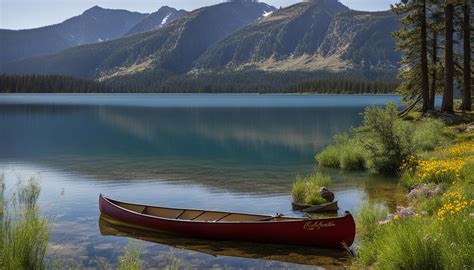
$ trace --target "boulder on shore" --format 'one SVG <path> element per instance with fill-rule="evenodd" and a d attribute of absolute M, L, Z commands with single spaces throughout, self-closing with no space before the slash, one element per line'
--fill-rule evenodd
<path fill-rule="evenodd" d="M 333 192 L 332 192 L 328 189 L 325 187 L 321 187 L 320 191 L 319 192 L 322 198 L 324 199 L 328 202 L 333 202 L 335 197 Z"/>

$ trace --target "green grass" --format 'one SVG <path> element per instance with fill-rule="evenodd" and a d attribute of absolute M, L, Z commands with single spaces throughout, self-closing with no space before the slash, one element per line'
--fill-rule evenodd
<path fill-rule="evenodd" d="M 306 177 L 297 176 L 293 184 L 292 193 L 292 198 L 295 203 L 312 204 L 321 204 L 326 202 L 324 198 L 322 198 L 319 192 L 321 187 L 329 187 L 333 184 L 330 176 L 324 175 L 320 173 L 316 173 Z"/>
<path fill-rule="evenodd" d="M 37 204 L 38 197 L 40 193 L 40 188 L 38 184 L 34 179 L 30 179 L 27 184 L 18 183 L 17 192 L 9 197 L 5 197 L 4 178 L 0 179 L 2 187 L 0 199 L 3 206 L 1 216 L 1 229 L 2 238 L 0 248 L 0 269 L 45 269 L 45 257 L 50 231 L 50 226 L 49 221 L 45 218 L 40 216 Z"/>
<path fill-rule="evenodd" d="M 435 215 L 438 210 L 440 209 L 443 204 L 443 201 L 442 196 L 435 196 L 431 198 L 423 197 L 422 197 L 417 200 L 415 204 L 415 208 L 416 212 L 421 213 L 424 211 L 429 215 Z"/>
<path fill-rule="evenodd" d="M 305 199 L 304 203 L 306 204 L 313 205 L 318 205 L 323 204 L 327 202 L 319 193 L 319 189 L 318 192 L 313 192 L 308 194 Z"/>
<path fill-rule="evenodd" d="M 474 264 L 474 258 L 471 254 L 474 247 L 474 222 L 465 216 L 459 216 L 446 221 L 437 220 L 433 217 L 418 217 L 396 221 L 378 227 L 374 233 L 373 238 L 362 240 L 358 248 L 358 257 L 355 266 L 358 268 L 363 268 L 372 267 L 376 269 L 470 269 Z"/>
<path fill-rule="evenodd" d="M 424 118 L 415 124 L 415 130 L 413 134 L 413 144 L 417 150 L 426 151 L 432 150 L 436 148 L 441 143 L 446 139 L 444 130 L 445 124 L 441 121 L 436 119 L 428 118 Z"/>
<path fill-rule="evenodd" d="M 316 161 L 319 165 L 320 166 L 330 168 L 340 168 L 340 151 L 338 147 L 330 145 L 323 150 L 315 157 Z"/>
<path fill-rule="evenodd" d="M 460 172 L 460 178 L 464 180 L 465 182 L 474 184 L 474 160 L 471 160 L 465 163 Z"/>
<path fill-rule="evenodd" d="M 368 153 L 356 140 L 352 139 L 346 134 L 335 135 L 336 146 L 331 145 L 322 150 L 319 154 L 316 155 L 315 159 L 319 166 L 331 168 L 339 168 L 347 170 L 364 170 L 367 166 Z"/>
<path fill-rule="evenodd" d="M 132 247 L 130 243 L 129 243 L 126 247 L 123 255 L 119 257 L 119 261 L 117 269 L 120 270 L 140 270 L 142 267 L 140 260 L 140 255 L 141 251 L 139 248 L 133 247 Z"/>
<path fill-rule="evenodd" d="M 361 145 L 354 142 L 352 142 L 345 145 L 342 150 L 340 156 L 340 166 L 342 169 L 355 171 L 356 170 L 364 170 L 367 166 L 367 159 L 368 155 L 364 149 Z"/>
<path fill-rule="evenodd" d="M 357 230 L 359 237 L 364 238 L 372 238 L 375 232 L 378 227 L 378 222 L 387 219 L 388 209 L 379 204 L 373 203 L 375 202 L 364 201 L 361 205 L 358 212 L 356 216 L 357 226 Z"/>

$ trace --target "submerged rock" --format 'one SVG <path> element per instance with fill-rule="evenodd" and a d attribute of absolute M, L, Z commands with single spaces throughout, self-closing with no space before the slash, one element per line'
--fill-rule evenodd
<path fill-rule="evenodd" d="M 319 192 L 322 198 L 323 198 L 328 202 L 333 202 L 335 197 L 333 192 L 332 192 L 325 187 L 322 187 Z"/>

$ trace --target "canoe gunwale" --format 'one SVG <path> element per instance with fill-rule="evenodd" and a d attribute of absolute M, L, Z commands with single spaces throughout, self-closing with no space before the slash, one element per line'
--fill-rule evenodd
<path fill-rule="evenodd" d="M 182 208 L 159 207 L 161 206 L 147 205 L 134 203 L 130 203 L 116 200 L 106 197 L 102 194 L 100 194 L 100 198 L 113 207 L 120 209 L 121 211 L 125 211 L 131 214 L 155 219 L 162 220 L 172 221 L 177 222 L 196 223 L 211 224 L 250 224 L 287 223 L 318 220 L 326 220 L 343 219 L 347 217 L 350 213 L 346 211 L 343 216 L 335 217 L 323 217 L 315 219 L 308 217 L 290 217 L 282 216 L 287 220 L 268 220 L 268 218 L 277 218 L 277 217 L 266 215 L 259 215 L 236 212 L 212 211 L 213 212 L 219 212 L 225 214 L 233 214 L 253 216 L 262 216 L 263 218 L 267 218 L 267 220 L 259 221 L 211 221 L 189 220 L 185 219 L 169 218 L 165 217 L 146 214 L 137 212 L 120 206 L 115 203 L 120 203 L 138 206 L 151 207 L 161 208 L 173 210 L 186 210 L 195 211 L 212 212 L 200 209 Z"/>

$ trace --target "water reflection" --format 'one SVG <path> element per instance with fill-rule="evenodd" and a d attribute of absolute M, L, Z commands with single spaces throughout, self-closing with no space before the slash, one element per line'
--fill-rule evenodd
<path fill-rule="evenodd" d="M 38 105 L 6 105 L 0 107 L 0 125 L 7 128 L 0 130 L 1 160 L 24 160 L 100 179 L 163 179 L 192 180 L 203 184 L 218 185 L 224 181 L 228 189 L 235 191 L 246 191 L 270 192 L 272 186 L 279 192 L 287 189 L 287 184 L 297 173 L 309 173 L 312 169 L 314 153 L 330 142 L 334 133 L 346 130 L 360 121 L 359 107 L 324 108 L 162 108 Z M 253 189 L 241 183 L 260 185 L 264 189 Z"/>
<path fill-rule="evenodd" d="M 193 238 L 177 237 L 176 235 L 146 231 L 118 225 L 114 225 L 113 222 L 109 222 L 107 217 L 102 216 L 99 220 L 99 227 L 102 235 L 108 235 L 126 237 L 156 243 L 190 251 L 194 251 L 215 256 L 222 256 L 276 261 L 289 263 L 306 265 L 306 269 L 310 265 L 317 265 L 321 267 L 341 267 L 349 262 L 349 256 L 345 251 L 332 249 L 326 249 L 307 247 L 240 242 L 220 241 L 212 241 Z M 290 268 L 299 268 L 294 265 Z"/>
<path fill-rule="evenodd" d="M 7 157 L 21 154 L 25 157 L 45 152 L 56 155 L 78 154 L 96 156 L 101 154 L 142 157 L 180 157 L 196 159 L 201 158 L 214 160 L 219 159 L 246 161 L 250 163 L 279 161 L 296 163 L 309 156 L 331 141 L 333 134 L 342 131 L 360 122 L 360 108 L 347 107 L 339 108 L 178 108 L 88 107 L 81 106 L 5 105 L 0 108 L 0 124 L 5 127 L 0 136 L 10 143 L 0 157 Z"/>

